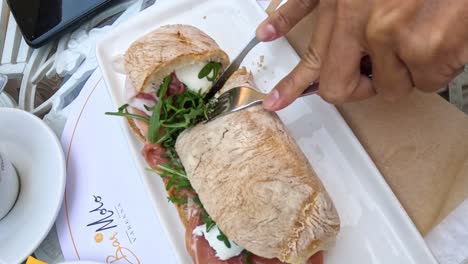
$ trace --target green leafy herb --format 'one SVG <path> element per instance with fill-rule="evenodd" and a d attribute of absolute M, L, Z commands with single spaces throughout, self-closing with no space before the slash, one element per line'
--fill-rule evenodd
<path fill-rule="evenodd" d="M 180 179 L 188 180 L 184 170 L 182 170 L 184 169 L 176 166 L 174 162 L 168 162 L 162 165 L 158 165 L 159 168 L 163 170 L 164 171 L 160 174 L 164 174 L 165 173 L 172 175 L 171 176 L 177 177 Z M 160 175 L 162 176 L 164 175 Z"/>
<path fill-rule="evenodd" d="M 200 205 L 201 206 L 202 206 L 201 202 L 198 196 L 196 197 L 195 197 L 191 200 L 194 200 L 192 201 Z"/>
<path fill-rule="evenodd" d="M 212 228 L 216 226 L 216 224 L 208 214 L 204 208 L 203 208 L 201 213 L 202 219 L 202 220 L 206 225 L 206 232 L 209 232 Z"/>
<path fill-rule="evenodd" d="M 187 177 L 183 168 L 177 161 L 171 161 L 161 165 L 157 165 L 160 170 L 156 170 L 149 168 L 146 170 L 159 174 L 163 178 L 167 178 L 166 190 L 173 188 L 173 192 L 174 196 L 169 196 L 168 199 L 171 202 L 179 204 L 184 204 L 188 202 L 187 198 L 175 196 L 181 192 L 181 190 L 186 189 L 192 189 L 190 182 Z"/>
<path fill-rule="evenodd" d="M 166 178 L 167 180 L 166 186 L 166 190 L 171 190 L 169 189 L 174 188 L 173 190 L 174 194 L 178 194 L 181 190 L 186 189 L 192 189 L 190 182 L 187 177 L 182 165 L 180 165 L 178 161 L 170 161 L 162 165 L 157 165 L 160 170 L 156 170 L 149 168 L 146 170 L 159 174 L 162 178 Z"/>
<path fill-rule="evenodd" d="M 118 112 L 122 112 L 128 108 L 129 104 L 126 104 L 122 105 L 122 106 L 118 108 Z"/>
<path fill-rule="evenodd" d="M 148 138 L 151 143 L 155 143 L 156 142 L 158 138 L 158 134 L 160 130 L 161 124 L 160 120 L 161 114 L 161 107 L 162 109 L 164 103 L 162 99 L 163 99 L 166 94 L 170 84 L 172 80 L 172 78 L 169 74 L 169 76 L 165 77 L 162 84 L 161 84 L 157 94 L 158 94 L 159 99 L 153 110 L 153 111 L 149 124 L 148 134 Z"/>
<path fill-rule="evenodd" d="M 164 96 L 165 93 L 160 92 L 158 102 L 154 108 L 152 117 L 150 121 L 150 127 L 148 133 L 148 137 L 151 142 L 160 144 L 167 149 L 175 154 L 175 150 L 173 150 L 177 138 L 180 133 L 186 129 L 191 127 L 208 118 L 208 114 L 213 106 L 205 103 L 204 98 L 202 94 L 188 90 L 183 93 L 169 96 Z"/>
<path fill-rule="evenodd" d="M 220 234 L 217 237 L 217 239 L 223 242 L 225 243 L 223 244 L 225 244 L 227 248 L 231 248 L 231 245 L 229 240 L 221 230 L 219 230 Z"/>
<path fill-rule="evenodd" d="M 251 257 L 252 253 L 244 249 L 243 251 L 245 258 L 244 260 L 246 261 L 243 263 L 248 264 L 252 264 L 252 262 Z"/>
<path fill-rule="evenodd" d="M 213 81 L 217 78 L 219 71 L 222 67 L 222 64 L 218 62 L 210 62 L 205 65 L 199 73 L 198 76 L 199 79 L 205 78 L 206 77 L 209 81 Z"/>
<path fill-rule="evenodd" d="M 144 121 L 148 123 L 149 123 L 149 118 L 148 118 L 144 116 L 128 113 L 129 112 L 125 110 L 127 109 L 129 105 L 127 104 L 125 104 L 118 108 L 118 112 L 107 112 L 105 113 L 106 115 L 119 116 L 132 118 Z"/>

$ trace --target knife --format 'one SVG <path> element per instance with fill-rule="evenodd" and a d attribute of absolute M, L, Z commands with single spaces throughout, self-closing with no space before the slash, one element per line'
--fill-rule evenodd
<path fill-rule="evenodd" d="M 205 97 L 205 100 L 208 100 L 212 98 L 224 85 L 230 76 L 237 70 L 238 70 L 242 62 L 246 56 L 260 41 L 257 39 L 255 35 L 231 63 L 224 71 Z"/>
<path fill-rule="evenodd" d="M 240 66 L 243 60 L 250 50 L 257 45 L 260 41 L 256 38 L 255 33 L 253 37 L 250 41 L 239 54 L 236 58 L 226 69 L 221 75 L 217 82 L 213 86 L 205 97 L 206 102 L 215 95 L 224 85 L 229 78 Z M 269 15 L 275 11 L 280 5 L 282 1 L 280 0 L 272 0 L 266 10 L 267 14 Z"/>

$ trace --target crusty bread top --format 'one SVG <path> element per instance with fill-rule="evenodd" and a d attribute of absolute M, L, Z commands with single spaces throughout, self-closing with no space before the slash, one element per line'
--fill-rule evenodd
<path fill-rule="evenodd" d="M 268 258 L 276 258 L 289 263 L 303 263 L 316 252 L 329 248 L 334 241 L 339 229 L 339 218 L 332 202 L 307 159 L 276 114 L 265 111 L 261 106 L 256 106 L 227 115 L 185 131 L 177 138 L 176 149 L 192 185 L 208 213 L 226 235 L 240 246 L 257 255 Z M 231 81 L 226 84 L 225 89 L 253 83 L 251 74 L 244 69 L 233 75 Z"/>
<path fill-rule="evenodd" d="M 150 91 L 152 83 L 160 83 L 164 77 L 168 75 L 176 69 L 195 62 L 202 61 L 214 61 L 221 62 L 224 69 L 229 63 L 229 58 L 227 55 L 212 38 L 194 26 L 176 24 L 163 26 L 147 34 L 136 41 L 126 50 L 124 63 L 126 71 L 131 81 L 137 92 L 146 91 Z"/>

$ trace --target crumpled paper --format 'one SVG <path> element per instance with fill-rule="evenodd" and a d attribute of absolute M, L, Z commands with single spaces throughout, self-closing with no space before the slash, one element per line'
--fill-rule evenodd
<path fill-rule="evenodd" d="M 60 137 L 64 126 L 70 112 L 70 105 L 78 95 L 85 83 L 98 66 L 96 55 L 96 42 L 106 33 L 118 24 L 139 13 L 142 2 L 136 1 L 111 25 L 99 28 L 90 28 L 90 23 L 84 24 L 69 36 L 65 36 L 59 41 L 55 57 L 54 68 L 58 75 L 62 76 L 66 76 L 67 79 L 57 93 L 62 93 L 52 102 L 52 107 L 48 114 L 44 116 L 44 120 L 53 130 Z"/>

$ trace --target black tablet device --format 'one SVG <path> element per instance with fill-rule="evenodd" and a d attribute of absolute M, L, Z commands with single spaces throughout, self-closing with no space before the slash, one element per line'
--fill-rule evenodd
<path fill-rule="evenodd" d="M 85 19 L 100 11 L 114 0 L 7 0 L 10 9 L 27 43 L 33 47 L 38 47 L 57 37 L 64 32 L 71 29 L 76 26 Z"/>

